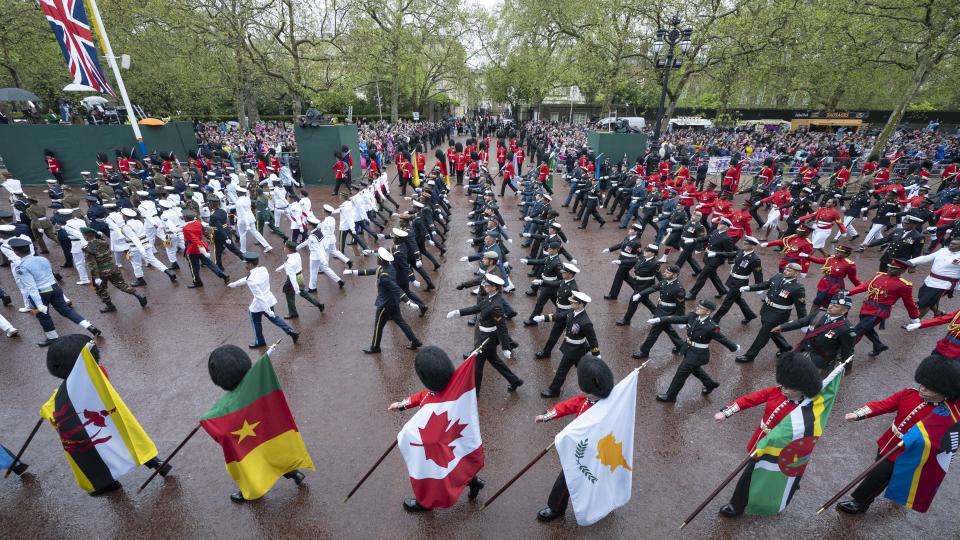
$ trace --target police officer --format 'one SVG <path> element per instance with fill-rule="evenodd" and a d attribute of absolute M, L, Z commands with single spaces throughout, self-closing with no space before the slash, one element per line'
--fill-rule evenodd
<path fill-rule="evenodd" d="M 599 343 L 593 325 L 585 310 L 586 306 L 592 299 L 582 291 L 573 291 L 570 296 L 570 309 L 562 311 L 549 315 L 539 315 L 534 318 L 538 322 L 548 321 L 562 323 L 565 329 L 564 342 L 560 348 L 563 355 L 557 369 L 549 388 L 541 392 L 541 397 L 550 398 L 559 396 L 568 371 L 574 366 L 588 353 L 600 358 Z"/>
<path fill-rule="evenodd" d="M 497 354 L 497 347 L 502 349 L 504 357 L 509 360 L 512 356 L 512 349 L 516 348 L 516 344 L 510 336 L 506 324 L 501 291 L 504 284 L 503 278 L 487 273 L 481 285 L 487 296 L 475 305 L 450 311 L 445 316 L 449 319 L 459 316 L 479 314 L 479 319 L 476 326 L 475 347 L 480 349 L 477 357 L 475 383 L 477 390 L 481 387 L 484 363 L 489 362 L 508 382 L 508 392 L 513 392 L 525 382 L 515 375 Z"/>
<path fill-rule="evenodd" d="M 382 337 L 382 332 L 388 321 L 393 320 L 411 343 L 408 348 L 412 350 L 418 349 L 422 344 L 416 336 L 402 315 L 398 304 L 402 302 L 412 309 L 419 309 L 418 305 L 407 297 L 396 282 L 396 271 L 392 264 L 395 257 L 385 248 L 381 247 L 377 250 L 378 258 L 378 267 L 370 269 L 348 269 L 343 271 L 344 275 L 355 275 L 360 276 L 373 275 L 377 277 L 377 287 L 378 293 L 375 302 L 376 311 L 375 320 L 375 330 L 370 347 L 362 350 L 366 354 L 377 354 L 381 353 L 380 345 Z"/>
<path fill-rule="evenodd" d="M 712 316 L 713 320 L 719 323 L 722 318 L 736 302 L 744 316 L 740 324 L 747 324 L 757 316 L 743 297 L 741 287 L 748 285 L 751 273 L 754 277 L 754 281 L 757 285 L 763 281 L 763 268 L 762 261 L 755 252 L 755 247 L 759 244 L 759 240 L 751 236 L 745 236 L 743 247 L 738 250 L 731 267 L 730 273 L 725 284 L 727 291 L 721 304 Z"/>
<path fill-rule="evenodd" d="M 720 332 L 718 324 L 709 317 L 716 308 L 715 303 L 709 300 L 700 300 L 695 308 L 694 312 L 679 316 L 656 317 L 646 321 L 651 324 L 686 324 L 687 341 L 680 348 L 682 360 L 666 392 L 656 396 L 656 401 L 667 402 L 675 402 L 678 394 L 684 385 L 687 378 L 692 374 L 704 384 L 702 394 L 707 395 L 720 386 L 702 368 L 710 361 L 710 341 L 716 341 L 724 345 L 732 352 L 740 351 L 740 347 Z"/>
<path fill-rule="evenodd" d="M 775 274 L 771 279 L 754 285 L 741 287 L 740 292 L 755 291 L 766 291 L 766 296 L 760 311 L 761 326 L 752 344 L 745 354 L 737 357 L 735 361 L 741 363 L 753 362 L 755 358 L 771 338 L 781 352 L 788 352 L 791 348 L 789 344 L 779 333 L 771 333 L 772 329 L 788 321 L 791 309 L 795 308 L 799 318 L 806 318 L 805 291 L 803 285 L 797 282 L 796 278 L 801 271 L 800 264 L 791 262 L 785 266 L 782 273 Z"/>
<path fill-rule="evenodd" d="M 704 264 L 703 268 L 699 273 L 693 287 L 686 295 L 687 301 L 695 298 L 708 279 L 712 282 L 717 291 L 716 298 L 720 298 L 727 292 L 718 275 L 718 269 L 730 258 L 734 257 L 737 253 L 737 248 L 727 231 L 732 224 L 726 217 L 722 217 L 718 223 L 715 230 L 709 234 L 703 258 Z"/>
<path fill-rule="evenodd" d="M 808 327 L 806 333 L 792 350 L 808 353 L 823 376 L 834 368 L 837 361 L 843 361 L 852 356 L 856 340 L 856 332 L 846 319 L 853 300 L 842 291 L 831 299 L 826 311 L 815 311 L 802 318 L 779 325 L 770 331 L 777 333 Z M 848 371 L 852 368 L 852 364 L 848 364 Z"/>
<path fill-rule="evenodd" d="M 639 302 L 640 298 L 655 291 L 659 293 L 659 299 L 655 310 L 651 313 L 657 318 L 684 314 L 684 302 L 685 290 L 678 280 L 679 266 L 672 265 L 662 272 L 663 280 L 634 294 L 634 302 Z M 649 352 L 658 340 L 661 333 L 666 333 L 674 345 L 673 353 L 679 352 L 683 342 L 671 325 L 658 323 L 652 325 L 639 351 L 633 353 L 632 357 L 636 359 L 645 359 L 649 357 Z"/>
<path fill-rule="evenodd" d="M 138 293 L 125 281 L 119 269 L 115 263 L 111 251 L 109 242 L 101 238 L 96 230 L 83 226 L 80 230 L 86 242 L 86 246 L 82 248 L 85 260 L 91 277 L 92 277 L 98 298 L 105 304 L 100 313 L 108 313 L 117 311 L 108 292 L 108 283 L 123 292 L 135 296 L 142 307 L 147 306 L 147 297 Z"/>
<path fill-rule="evenodd" d="M 618 243 L 603 250 L 602 253 L 606 254 L 612 251 L 619 251 L 619 255 L 617 260 L 611 261 L 611 264 L 618 265 L 609 293 L 603 297 L 608 300 L 617 299 L 624 281 L 629 278 L 629 273 L 637 261 L 638 255 L 642 245 L 642 241 L 640 235 L 643 227 L 639 224 L 635 223 L 631 225 L 629 234 L 622 240 Z"/>

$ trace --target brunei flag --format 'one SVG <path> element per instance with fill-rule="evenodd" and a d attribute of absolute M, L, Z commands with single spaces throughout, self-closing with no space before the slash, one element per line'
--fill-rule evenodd
<path fill-rule="evenodd" d="M 315 469 L 290 410 L 268 355 L 264 355 L 250 369 L 236 388 L 223 396 L 201 418 L 200 424 L 216 442 L 222 446 L 227 472 L 237 484 L 245 499 L 250 500 L 262 497 L 282 475 L 300 468 Z"/>
<path fill-rule="evenodd" d="M 904 450 L 897 456 L 891 478 L 884 496 L 897 503 L 922 513 L 927 511 L 960 445 L 960 405 L 954 402 L 948 402 L 938 406 L 926 417 L 909 429 L 903 438 Z"/>
<path fill-rule="evenodd" d="M 799 487 L 800 480 L 810 459 L 811 454 L 827 423 L 840 383 L 844 368 L 841 364 L 824 379 L 821 392 L 813 398 L 807 398 L 763 437 L 758 442 L 755 450 L 746 513 L 752 515 L 776 515 L 784 510 Z"/>
<path fill-rule="evenodd" d="M 79 486 L 89 492 L 106 487 L 125 474 L 158 455 L 155 446 L 113 387 L 102 368 L 98 365 L 90 351 L 92 341 L 82 349 L 79 357 L 68 377 L 40 409 L 40 416 L 50 423 L 58 433 L 67 458 Z"/>

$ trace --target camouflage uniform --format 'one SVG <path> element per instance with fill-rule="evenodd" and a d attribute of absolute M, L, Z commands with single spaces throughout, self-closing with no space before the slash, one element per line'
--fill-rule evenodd
<path fill-rule="evenodd" d="M 137 297 L 141 305 L 145 304 L 145 298 L 137 293 L 124 279 L 114 261 L 109 242 L 100 238 L 89 240 L 83 251 L 90 275 L 94 282 L 99 278 L 100 283 L 95 285 L 96 292 L 101 301 L 110 309 L 113 305 L 108 290 L 108 282 L 121 291 Z"/>

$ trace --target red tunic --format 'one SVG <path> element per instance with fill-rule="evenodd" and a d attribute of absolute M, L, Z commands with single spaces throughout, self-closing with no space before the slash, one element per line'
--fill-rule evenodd
<path fill-rule="evenodd" d="M 514 167 L 511 162 L 507 162 L 504 166 L 503 171 L 503 175 L 504 181 L 511 181 L 515 173 Z"/>
<path fill-rule="evenodd" d="M 453 161 L 456 171 L 464 171 L 468 157 L 462 153 L 455 153 L 454 156 Z"/>
<path fill-rule="evenodd" d="M 335 174 L 335 180 L 341 180 L 345 179 L 346 175 L 346 167 L 345 163 L 341 160 L 337 160 L 333 167 Z"/>
<path fill-rule="evenodd" d="M 551 419 L 566 416 L 573 414 L 579 416 L 588 410 L 594 403 L 589 400 L 585 394 L 580 394 L 567 400 L 558 403 L 553 407 L 547 410 L 547 414 Z"/>
<path fill-rule="evenodd" d="M 696 201 L 695 199 L 697 192 L 697 188 L 695 183 L 689 182 L 682 187 L 680 194 L 679 203 L 688 207 L 693 205 Z"/>
<path fill-rule="evenodd" d="M 59 173 L 61 170 L 61 165 L 57 158 L 51 156 L 47 156 L 46 159 L 48 170 L 52 173 Z"/>
<path fill-rule="evenodd" d="M 722 199 L 718 199 L 713 207 L 713 214 L 711 220 L 713 224 L 719 223 L 720 219 L 725 217 L 729 219 L 729 217 L 732 212 L 732 204 L 730 200 Z"/>
<path fill-rule="evenodd" d="M 877 440 L 878 451 L 882 454 L 895 446 L 906 432 L 918 422 L 923 419 L 933 410 L 936 405 L 923 401 L 917 389 L 907 388 L 896 392 L 884 399 L 869 402 L 855 412 L 859 414 L 865 414 L 865 418 L 869 418 L 895 412 L 895 417 L 891 424 Z M 888 459 L 893 462 L 902 451 L 901 449 L 894 452 Z"/>
<path fill-rule="evenodd" d="M 960 218 L 960 205 L 952 203 L 950 203 L 943 206 L 934 212 L 938 219 L 936 227 L 941 228 L 951 224 L 959 218 Z"/>
<path fill-rule="evenodd" d="M 861 172 L 861 176 L 866 176 L 872 173 L 877 170 L 878 166 L 877 162 L 868 162 L 864 164 Z"/>
<path fill-rule="evenodd" d="M 850 169 L 843 169 L 838 172 L 836 176 L 837 187 L 842 188 L 849 182 L 850 176 Z"/>
<path fill-rule="evenodd" d="M 944 337 L 937 342 L 934 351 L 942 356 L 953 359 L 960 359 L 960 309 L 951 313 L 923 320 L 920 325 L 920 328 L 927 328 L 944 324 L 948 324 L 947 333 Z"/>
<path fill-rule="evenodd" d="M 787 207 L 792 201 L 792 196 L 788 189 L 780 189 L 769 196 L 761 199 L 759 202 L 764 203 L 771 203 L 778 207 L 782 214 L 785 207 Z"/>
<path fill-rule="evenodd" d="M 727 410 L 735 413 L 762 404 L 766 405 L 760 424 L 751 437 L 747 445 L 747 451 L 751 452 L 755 449 L 756 443 L 798 406 L 799 402 L 790 401 L 783 393 L 780 386 L 771 386 L 742 396 L 727 404 Z"/>
<path fill-rule="evenodd" d="M 699 207 L 697 209 L 705 216 L 709 216 L 713 211 L 715 203 L 718 199 L 718 194 L 712 189 L 707 189 L 707 190 L 693 194 L 699 203 Z"/>
<path fill-rule="evenodd" d="M 433 392 L 426 389 L 420 391 L 409 396 L 402 401 L 401 401 L 404 410 L 415 407 L 420 407 L 422 403 L 428 396 L 433 395 Z"/>
<path fill-rule="evenodd" d="M 815 227 L 820 229 L 831 230 L 835 223 L 839 228 L 841 233 L 846 233 L 846 228 L 843 224 L 843 215 L 835 208 L 823 207 L 812 213 L 797 218 L 798 221 L 803 222 L 812 219 L 816 219 Z"/>
<path fill-rule="evenodd" d="M 540 166 L 538 174 L 538 179 L 542 182 L 546 182 L 550 172 L 549 166 L 545 163 Z"/>
<path fill-rule="evenodd" d="M 844 258 L 833 256 L 822 258 L 811 256 L 809 259 L 813 262 L 825 265 L 821 269 L 824 275 L 817 284 L 817 288 L 818 292 L 824 292 L 832 295 L 845 288 L 845 279 L 849 278 L 854 287 L 862 284 L 857 275 L 856 263 L 848 258 Z"/>
<path fill-rule="evenodd" d="M 505 162 L 507 153 L 505 146 L 498 146 L 496 155 L 498 163 L 502 164 Z M 581 166 L 583 160 L 586 160 L 582 156 L 581 161 Z"/>
<path fill-rule="evenodd" d="M 671 166 L 669 161 L 664 161 L 659 163 L 658 168 L 661 177 L 666 178 L 670 177 L 671 170 Z"/>
<path fill-rule="evenodd" d="M 779 268 L 781 272 L 788 263 L 796 263 L 800 265 L 802 273 L 807 273 L 811 262 L 809 255 L 813 253 L 813 248 L 812 244 L 808 238 L 796 235 L 789 235 L 777 240 L 768 242 L 766 246 L 783 246 L 782 257 L 779 263 Z M 800 256 L 801 252 L 808 256 Z"/>
<path fill-rule="evenodd" d="M 455 147 L 453 146 L 449 146 L 451 147 L 448 147 L 446 152 L 447 158 L 448 161 L 453 162 L 455 158 L 456 152 L 457 154 Z"/>
<path fill-rule="evenodd" d="M 894 182 L 878 188 L 875 190 L 875 194 L 882 194 L 890 192 L 895 192 L 901 201 L 905 200 L 906 196 L 905 190 L 903 186 L 898 182 Z"/>
<path fill-rule="evenodd" d="M 163 162 L 161 166 L 161 172 L 163 175 L 167 175 L 171 173 L 172 172 L 172 168 L 173 166 L 171 161 L 167 160 L 163 161 Z"/>
<path fill-rule="evenodd" d="M 738 167 L 730 166 L 726 171 L 722 183 L 722 188 L 735 194 L 738 189 L 739 179 L 739 171 Z"/>
<path fill-rule="evenodd" d="M 372 177 L 379 174 L 379 166 L 377 163 L 376 159 L 370 159 L 368 168 L 369 170 L 369 176 Z"/>
<path fill-rule="evenodd" d="M 763 185 L 768 186 L 773 182 L 774 176 L 774 171 L 772 167 L 764 167 L 758 175 L 762 180 Z"/>
<path fill-rule="evenodd" d="M 913 299 L 913 288 L 912 283 L 903 278 L 890 276 L 883 272 L 879 272 L 866 282 L 860 284 L 849 291 L 850 296 L 867 291 L 867 296 L 861 307 L 860 316 L 875 316 L 885 319 L 890 317 L 892 308 L 898 300 L 902 300 L 910 318 L 919 319 L 919 311 Z"/>
<path fill-rule="evenodd" d="M 941 173 L 941 177 L 942 181 L 947 182 L 954 180 L 958 173 L 958 166 L 955 164 L 951 164 L 944 167 Z"/>
<path fill-rule="evenodd" d="M 417 167 L 418 171 L 422 174 L 425 168 L 426 162 L 426 157 L 422 154 L 417 154 Z"/>
<path fill-rule="evenodd" d="M 522 166 L 525 157 L 525 153 L 522 147 L 516 149 L 515 155 L 517 160 L 518 165 Z"/>
<path fill-rule="evenodd" d="M 751 226 L 752 217 L 747 210 L 740 209 L 732 212 L 729 217 L 732 224 L 728 231 L 728 236 L 735 242 L 746 235 L 751 237 L 752 233 Z"/>
<path fill-rule="evenodd" d="M 182 229 L 183 236 L 185 243 L 185 254 L 190 255 L 201 254 L 204 250 L 209 252 L 209 249 L 204 240 L 202 223 L 198 220 L 193 220 L 186 224 Z"/>
<path fill-rule="evenodd" d="M 682 165 L 678 170 L 675 176 L 677 185 L 681 186 L 688 182 L 690 178 L 690 172 L 688 168 Z"/>

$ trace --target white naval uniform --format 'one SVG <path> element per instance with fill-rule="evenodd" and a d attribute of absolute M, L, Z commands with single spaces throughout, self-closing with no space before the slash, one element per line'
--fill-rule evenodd
<path fill-rule="evenodd" d="M 251 201 L 248 195 L 244 195 L 237 197 L 235 206 L 237 225 L 237 231 L 240 241 L 240 251 L 247 252 L 247 234 L 251 234 L 258 243 L 264 248 L 271 248 L 270 244 L 256 228 L 256 219 L 251 207 Z"/>
<path fill-rule="evenodd" d="M 147 236 L 144 224 L 140 220 L 134 219 L 129 219 L 122 228 L 123 233 L 135 249 L 129 251 L 135 278 L 143 278 L 143 264 L 144 262 L 165 273 L 169 269 L 155 257 L 153 244 L 147 241 Z"/>
<path fill-rule="evenodd" d="M 79 277 L 78 285 L 86 285 L 90 283 L 89 275 L 87 271 L 84 254 L 82 249 L 88 244 L 80 231 L 81 227 L 87 227 L 87 223 L 81 218 L 77 217 L 73 217 L 64 224 L 63 229 L 71 241 L 71 254 L 73 258 L 75 268 Z"/>

